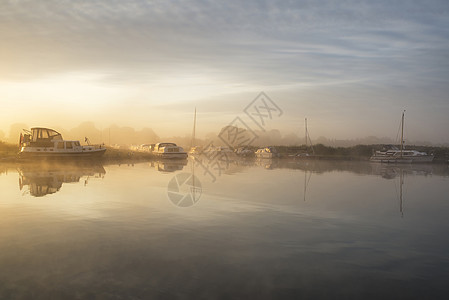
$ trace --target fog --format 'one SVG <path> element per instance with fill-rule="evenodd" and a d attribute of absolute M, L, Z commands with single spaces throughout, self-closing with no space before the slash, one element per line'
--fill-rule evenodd
<path fill-rule="evenodd" d="M 146 128 L 138 129 L 128 126 L 111 125 L 105 128 L 100 129 L 94 122 L 83 122 L 76 127 L 69 129 L 56 126 L 49 127 L 61 133 L 66 140 L 78 140 L 82 143 L 86 143 L 88 138 L 89 142 L 95 144 L 104 144 L 110 146 L 120 146 L 126 148 L 133 145 L 137 145 L 162 142 L 174 142 L 186 148 L 194 146 L 206 146 L 210 144 L 217 146 L 228 146 L 222 137 L 222 131 L 226 130 L 226 126 L 219 131 L 215 132 L 211 131 L 203 135 L 197 135 L 193 141 L 192 134 L 180 135 L 160 135 L 151 128 Z M 265 131 L 259 130 L 251 130 L 250 132 L 255 138 L 248 144 L 254 146 L 282 145 L 285 146 L 299 146 L 305 144 L 305 140 L 304 133 L 299 133 L 285 132 L 275 129 Z M 321 136 L 316 137 L 308 131 L 313 144 L 322 144 L 327 146 L 340 147 L 348 147 L 361 144 L 369 145 L 374 144 L 398 144 L 398 139 L 387 137 L 382 137 L 368 136 L 364 138 L 350 139 L 334 139 Z M 26 123 L 17 123 L 10 126 L 10 129 L 7 135 L 2 131 L 0 131 L 0 141 L 16 144 L 23 129 L 31 129 Z M 433 144 L 428 141 L 422 141 L 406 140 L 406 144 L 423 145 L 449 146 L 449 144 Z M 234 144 L 230 146 L 237 147 Z"/>

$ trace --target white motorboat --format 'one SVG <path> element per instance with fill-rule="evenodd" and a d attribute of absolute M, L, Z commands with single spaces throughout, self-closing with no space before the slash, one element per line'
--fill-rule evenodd
<path fill-rule="evenodd" d="M 182 147 L 178 146 L 174 143 L 156 143 L 154 147 L 152 153 L 155 156 L 159 158 L 168 159 L 183 159 L 187 158 L 188 154 L 186 153 Z"/>
<path fill-rule="evenodd" d="M 19 149 L 20 147 L 19 156 L 21 158 L 30 158 L 34 159 L 47 158 L 78 158 L 85 157 L 83 158 L 100 157 L 105 153 L 106 148 L 100 145 L 81 145 L 79 141 L 75 140 L 64 140 L 59 132 L 52 129 L 36 127 L 30 130 L 24 130 L 25 134 L 20 134 Z"/>

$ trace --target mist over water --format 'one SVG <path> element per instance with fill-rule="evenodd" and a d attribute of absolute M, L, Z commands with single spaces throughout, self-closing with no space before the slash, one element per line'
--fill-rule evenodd
<path fill-rule="evenodd" d="M 70 129 L 61 128 L 57 126 L 51 128 L 60 132 L 65 139 L 84 141 L 87 136 L 91 143 L 111 145 L 119 145 L 127 148 L 132 145 L 148 144 L 162 142 L 174 142 L 186 148 L 192 147 L 192 134 L 190 129 L 186 132 L 184 127 L 180 132 L 172 131 L 170 135 L 161 135 L 151 128 L 146 127 L 141 129 L 125 126 L 112 125 L 100 130 L 94 122 L 83 122 L 77 127 Z M 258 137 L 250 145 L 257 146 L 277 145 L 290 146 L 297 146 L 306 144 L 304 136 L 304 125 L 294 132 L 284 131 L 276 129 L 272 129 L 264 131 L 256 129 L 251 129 Z M 388 137 L 383 137 L 367 136 L 362 138 L 342 139 L 337 139 L 320 136 L 312 136 L 311 141 L 315 144 L 321 144 L 334 147 L 349 147 L 357 145 L 392 144 L 400 144 L 399 139 L 394 137 L 394 131 L 388 133 Z M 18 123 L 10 126 L 8 134 L 0 132 L 0 141 L 16 144 L 22 130 L 31 128 L 26 124 Z M 202 135 L 196 135 L 195 140 L 195 144 L 205 146 L 212 142 L 216 145 L 223 144 L 218 137 L 220 132 L 226 128 L 225 126 L 214 131 L 210 131 Z M 419 141 L 407 140 L 407 143 L 413 145 L 428 145 L 449 146 L 449 144 L 442 142 L 434 143 L 424 140 Z"/>
<path fill-rule="evenodd" d="M 190 161 L 157 161 L 135 164 L 108 165 L 88 164 L 43 164 L 0 165 L 0 187 L 2 191 L 0 202 L 0 269 L 9 271 L 0 273 L 0 296 L 16 299 L 82 298 L 204 298 L 238 297 L 262 299 L 308 297 L 316 299 L 338 298 L 395 299 L 444 299 L 447 292 L 449 239 L 447 239 L 449 206 L 445 197 L 448 193 L 449 170 L 446 165 L 418 165 L 396 166 L 369 163 L 272 160 L 243 160 L 233 162 L 214 179 L 200 165 Z M 184 202 L 175 201 L 174 195 L 179 195 Z M 196 201 L 188 202 L 193 192 Z"/>

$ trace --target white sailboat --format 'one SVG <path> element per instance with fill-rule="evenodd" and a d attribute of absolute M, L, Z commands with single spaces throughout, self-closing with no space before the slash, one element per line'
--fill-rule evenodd
<path fill-rule="evenodd" d="M 376 151 L 370 159 L 370 161 L 374 162 L 389 163 L 424 163 L 433 161 L 434 155 L 419 151 L 410 149 L 404 150 L 404 127 L 405 109 L 402 114 L 401 125 L 401 135 L 400 148 L 391 145 L 384 147 L 384 149 Z"/>

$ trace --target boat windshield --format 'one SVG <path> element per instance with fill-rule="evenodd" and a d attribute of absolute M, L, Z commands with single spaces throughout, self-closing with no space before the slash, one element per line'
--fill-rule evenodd
<path fill-rule="evenodd" d="M 62 138 L 61 134 L 54 130 L 45 128 L 32 128 L 32 141 L 35 142 L 39 140 L 62 140 Z"/>

